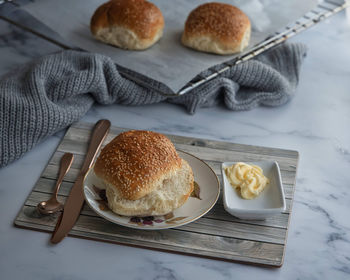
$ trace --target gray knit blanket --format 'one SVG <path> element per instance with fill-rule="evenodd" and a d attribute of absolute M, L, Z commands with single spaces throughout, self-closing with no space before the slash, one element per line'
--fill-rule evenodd
<path fill-rule="evenodd" d="M 252 60 L 239 64 L 215 79 L 195 89 L 183 96 L 170 98 L 145 88 L 126 78 L 121 75 L 118 66 L 108 57 L 97 54 L 75 51 L 65 51 L 40 58 L 0 78 L 0 167 L 4 167 L 21 156 L 49 136 L 77 121 L 89 110 L 94 103 L 105 104 L 116 103 L 126 105 L 139 105 L 155 103 L 163 101 L 184 105 L 190 114 L 194 114 L 198 108 L 212 106 L 222 101 L 228 109 L 235 110 L 248 110 L 260 105 L 271 106 L 276 106 L 284 104 L 290 100 L 295 90 L 298 80 L 301 63 L 306 53 L 306 47 L 301 44 L 284 44 Z M 151 81 L 155 87 L 165 87 L 155 81 Z M 200 74 L 197 78 L 207 74 L 214 68 Z"/>

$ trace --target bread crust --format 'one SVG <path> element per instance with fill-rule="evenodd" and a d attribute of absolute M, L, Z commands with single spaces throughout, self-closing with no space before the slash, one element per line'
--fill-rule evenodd
<path fill-rule="evenodd" d="M 162 35 L 164 24 L 164 18 L 159 8 L 152 3 L 145 0 L 112 0 L 99 6 L 91 18 L 90 27 L 92 34 L 98 39 L 109 44 L 115 45 L 122 48 L 129 49 L 144 49 L 149 47 L 155 43 Z"/>
<path fill-rule="evenodd" d="M 109 184 L 113 185 L 118 191 L 122 198 L 130 200 L 136 200 L 141 198 L 156 189 L 163 180 L 169 177 L 181 168 L 181 159 L 171 141 L 166 137 L 159 133 L 149 131 L 131 130 L 120 134 L 103 148 L 95 164 L 94 169 L 95 174 Z"/>
<path fill-rule="evenodd" d="M 182 38 L 182 43 L 187 46 L 202 51 L 220 54 L 230 54 L 242 51 L 249 43 L 251 28 L 250 21 L 247 15 L 238 8 L 228 4 L 211 2 L 199 6 L 190 13 L 186 21 Z"/>
<path fill-rule="evenodd" d="M 171 212 L 184 204 L 192 193 L 194 186 L 194 180 L 192 170 L 188 163 L 182 159 L 181 169 L 179 169 L 164 180 L 158 182 L 156 189 L 141 198 L 137 200 L 129 200 L 121 198 L 119 192 L 114 186 L 105 183 L 106 189 L 106 196 L 107 194 L 109 208 L 114 212 L 120 215 L 127 216 L 155 216 L 164 215 Z"/>

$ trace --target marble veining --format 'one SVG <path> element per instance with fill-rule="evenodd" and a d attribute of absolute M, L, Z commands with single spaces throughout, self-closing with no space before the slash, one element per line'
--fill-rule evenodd
<path fill-rule="evenodd" d="M 292 39 L 308 44 L 309 51 L 303 67 L 295 97 L 285 106 L 274 108 L 262 107 L 246 112 L 232 112 L 221 106 L 201 109 L 192 117 L 180 106 L 166 103 L 135 107 L 115 105 L 105 106 L 95 105 L 82 120 L 92 123 L 101 118 L 109 118 L 115 126 L 139 129 L 149 129 L 172 134 L 297 150 L 300 154 L 294 202 L 284 264 L 281 269 L 273 269 L 172 254 L 73 238 L 67 238 L 57 246 L 49 245 L 47 234 L 15 228 L 11 225 L 19 210 L 63 135 L 62 131 L 44 141 L 19 160 L 0 170 L 0 263 L 1 279 L 96 279 L 105 278 L 134 279 L 252 279 L 350 279 L 350 220 L 348 216 L 350 208 L 350 133 L 348 128 L 350 119 L 350 78 L 350 12 L 342 12 Z M 57 51 L 61 48 L 0 19 L 0 75 L 36 57 Z M 5 15 L 29 25 L 39 25 L 18 11 Z M 5 12 L 2 6 L 0 14 Z"/>

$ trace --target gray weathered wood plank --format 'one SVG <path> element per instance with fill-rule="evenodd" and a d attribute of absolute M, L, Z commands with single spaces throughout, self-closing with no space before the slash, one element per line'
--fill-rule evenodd
<path fill-rule="evenodd" d="M 289 171 L 281 170 L 283 185 L 286 198 L 293 198 L 294 183 L 295 177 L 295 172 Z M 49 164 L 50 165 L 56 166 L 56 171 L 54 167 L 47 166 L 51 170 L 47 170 L 47 173 L 44 172 L 43 177 L 54 180 L 57 176 L 58 169 L 60 159 L 64 153 L 60 152 L 56 152 L 52 158 Z M 82 164 L 83 160 L 82 156 L 76 154 L 74 161 L 72 165 L 72 169 L 75 174 L 70 174 L 64 179 L 67 180 L 71 179 L 71 183 L 74 181 L 79 171 Z M 222 187 L 221 165 L 219 162 L 209 161 L 205 162 L 213 169 L 219 180 Z"/>
<path fill-rule="evenodd" d="M 223 161 L 206 160 L 205 161 L 218 175 L 220 172 L 221 166 Z M 74 157 L 75 155 L 74 161 L 72 165 L 72 168 L 79 168 L 81 167 L 85 157 L 85 155 L 81 154 L 75 154 Z M 50 164 L 55 165 L 59 165 L 60 160 L 64 153 L 65 152 L 57 150 L 54 154 L 50 161 Z M 286 165 L 283 163 L 279 163 L 279 166 L 281 171 L 285 171 L 295 173 L 295 167 L 294 167 L 290 165 Z"/>
<path fill-rule="evenodd" d="M 179 250 L 169 245 L 165 246 L 161 246 L 159 243 L 153 244 L 147 243 L 143 241 L 135 240 L 126 238 L 122 236 L 115 237 L 110 235 L 92 232 L 82 231 L 76 229 L 72 229 L 69 233 L 68 236 L 72 237 L 88 239 L 96 241 L 100 241 L 122 245 L 137 247 L 154 250 L 157 250 L 170 253 L 175 253 L 193 256 L 198 256 L 220 260 L 227 261 L 241 262 L 249 264 L 266 265 L 268 266 L 279 267 L 283 264 L 283 254 L 281 259 L 277 258 L 272 260 L 268 259 L 256 258 L 248 258 L 245 256 L 240 256 L 240 255 L 229 258 L 225 253 L 214 253 L 210 251 L 200 250 L 193 252 L 192 253 L 191 248 L 186 248 Z M 15 220 L 15 226 L 22 228 L 40 231 L 44 231 L 50 233 L 53 231 L 53 227 L 48 225 L 36 224 L 32 222 L 27 222 L 19 220 Z M 277 252 L 278 248 L 272 248 Z M 265 250 L 269 250 L 269 248 L 264 248 Z"/>
<path fill-rule="evenodd" d="M 263 225 L 272 227 L 287 228 L 288 216 L 287 214 L 281 215 L 277 215 L 270 217 L 265 220 L 260 221 L 248 220 L 241 220 L 232 216 L 225 211 L 222 204 L 219 204 L 214 207 L 216 208 L 220 208 L 219 210 L 215 210 L 215 214 L 211 211 L 205 215 L 206 218 L 217 219 L 227 221 L 233 221 L 244 224 L 250 224 Z M 51 179 L 44 178 L 40 178 L 37 183 L 33 190 L 39 192 L 51 194 L 54 188 L 56 181 Z M 61 186 L 59 194 L 63 196 L 68 196 L 69 193 L 73 184 L 72 182 L 66 182 L 64 181 Z M 27 204 L 34 206 L 37 202 L 36 200 L 31 204 Z M 31 201 L 29 196 L 27 202 Z"/>
<path fill-rule="evenodd" d="M 165 134 L 175 143 L 180 143 L 190 145 L 201 146 L 205 146 L 211 148 L 217 148 L 219 149 L 236 151 L 249 150 L 251 153 L 272 155 L 285 157 L 298 158 L 298 152 L 293 150 L 281 149 L 268 147 L 248 145 L 222 141 L 213 140 L 190 137 L 186 136 L 182 136 L 170 134 Z M 90 136 L 92 126 L 95 124 L 87 123 L 76 123 L 71 126 L 66 136 L 66 139 L 76 140 L 77 139 L 85 139 Z M 112 127 L 110 131 L 110 138 L 112 138 L 124 131 L 131 130 L 127 128 Z"/>
<path fill-rule="evenodd" d="M 184 226 L 179 227 L 179 229 L 201 233 L 205 232 L 205 233 L 214 235 L 238 238 L 256 241 L 267 242 L 279 244 L 283 244 L 285 239 L 286 231 L 285 229 L 271 227 L 267 226 L 243 224 L 232 221 L 226 221 L 202 218 Z M 41 201 L 49 199 L 50 195 L 45 193 L 37 192 L 32 192 L 25 203 L 26 206 L 36 206 Z M 85 204 L 81 213 L 83 215 L 95 217 L 100 217 Z M 65 203 L 67 196 L 58 196 L 60 202 Z"/>
<path fill-rule="evenodd" d="M 42 175 L 43 178 L 52 179 L 54 180 L 57 176 L 58 172 L 58 166 L 48 165 L 43 174 Z M 67 174 L 65 177 L 65 182 L 74 182 L 77 177 L 79 170 L 75 169 L 71 169 Z M 288 213 L 290 212 L 290 201 L 292 198 L 293 197 L 288 198 L 287 196 L 286 199 L 286 210 L 283 212 Z M 220 193 L 220 199 L 218 199 L 218 204 L 222 203 L 222 193 Z M 287 186 L 289 185 L 284 185 Z"/>
<path fill-rule="evenodd" d="M 196 146 L 192 146 L 183 144 L 175 143 L 175 147 L 180 150 L 190 153 L 206 161 L 207 160 L 224 162 L 225 161 L 243 161 L 247 162 L 251 161 L 268 160 L 274 160 L 278 162 L 282 169 L 296 169 L 296 164 L 295 159 L 266 155 L 250 154 L 249 150 L 235 151 L 224 150 L 204 147 Z M 88 144 L 85 142 L 75 141 L 64 139 L 60 144 L 57 150 L 64 152 L 70 152 L 76 154 L 84 155 L 86 153 Z M 109 136 L 102 146 L 103 148 L 110 138 Z"/>
<path fill-rule="evenodd" d="M 56 179 L 58 173 L 59 165 L 56 165 L 48 164 L 42 175 L 42 177 L 54 179 Z M 282 183 L 288 185 L 293 185 L 295 181 L 295 178 L 293 177 L 293 173 L 286 171 L 281 170 Z M 65 181 L 69 181 L 74 182 L 80 170 L 80 169 L 75 168 L 71 168 L 65 177 Z M 220 180 L 221 177 L 221 170 L 214 170 L 215 173 Z"/>
<path fill-rule="evenodd" d="M 278 263 L 282 263 L 283 253 L 283 245 L 259 242 L 205 234 L 182 231 L 173 229 L 156 231 L 132 230 L 121 226 L 115 225 L 101 218 L 81 215 L 72 230 L 80 231 L 79 235 L 84 237 L 90 232 L 113 238 L 115 241 L 123 243 L 122 239 L 129 239 L 128 244 L 134 245 L 136 241 L 142 241 L 143 246 L 154 248 L 161 248 L 168 250 L 170 245 L 174 251 L 202 254 L 209 255 L 214 257 L 219 255 L 229 260 L 239 258 L 244 261 L 266 260 Z M 17 218 L 18 221 L 47 226 L 50 231 L 53 230 L 57 217 L 43 216 L 39 215 L 34 207 L 25 206 Z"/>

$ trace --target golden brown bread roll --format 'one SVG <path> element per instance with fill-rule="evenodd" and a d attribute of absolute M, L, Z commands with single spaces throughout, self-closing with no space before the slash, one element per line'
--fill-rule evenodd
<path fill-rule="evenodd" d="M 228 4 L 212 2 L 214 3 L 207 3 L 199 6 L 190 13 L 186 21 L 182 38 L 182 43 L 186 46 L 201 51 L 225 55 L 226 54 L 231 54 L 243 51 L 244 48 L 248 46 L 250 37 L 251 29 L 250 21 L 246 14 L 236 7 Z"/>
<path fill-rule="evenodd" d="M 139 131 L 133 130 L 122 133 L 115 138 L 103 148 L 95 164 L 94 169 L 96 176 L 102 179 L 104 183 L 109 207 L 119 215 L 134 216 L 163 215 L 168 213 L 184 204 L 193 190 L 193 174 L 191 169 L 187 162 L 180 158 L 174 146 L 168 138 L 161 134 L 149 131 Z"/>
<path fill-rule="evenodd" d="M 162 14 L 158 7 L 151 3 L 145 0 L 112 0 L 101 5 L 95 12 L 91 19 L 90 28 L 94 37 L 101 41 L 124 49 L 137 50 L 142 50 L 151 46 L 161 38 L 164 26 L 164 19 Z"/>

